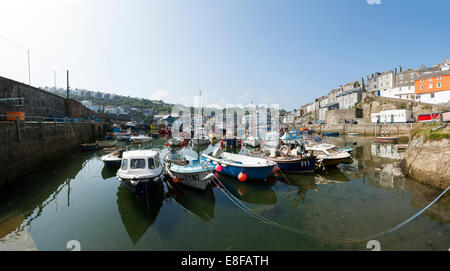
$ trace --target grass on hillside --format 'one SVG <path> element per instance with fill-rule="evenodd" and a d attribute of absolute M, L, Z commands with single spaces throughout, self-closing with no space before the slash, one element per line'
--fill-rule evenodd
<path fill-rule="evenodd" d="M 423 136 L 424 141 L 426 142 L 427 140 L 434 141 L 438 141 L 444 139 L 450 139 L 449 127 L 445 127 L 436 131 L 433 131 L 433 129 L 438 127 L 443 124 L 441 123 L 420 123 L 415 126 L 410 132 L 410 134 L 411 138 L 416 137 Z"/>

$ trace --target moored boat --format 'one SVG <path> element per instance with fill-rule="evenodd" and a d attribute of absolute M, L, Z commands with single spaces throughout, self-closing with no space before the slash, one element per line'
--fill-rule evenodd
<path fill-rule="evenodd" d="M 379 143 L 397 143 L 398 141 L 398 137 L 392 137 L 384 136 L 386 137 L 380 136 L 382 137 L 376 137 L 374 138 L 374 142 Z"/>
<path fill-rule="evenodd" d="M 202 190 L 206 189 L 209 183 L 210 179 L 214 177 L 214 167 L 210 164 L 204 161 L 200 161 L 189 157 L 182 157 L 185 159 L 164 159 L 164 167 L 167 173 L 172 180 L 173 183 L 178 183 L 194 188 Z"/>
<path fill-rule="evenodd" d="M 117 167 L 121 165 L 122 157 L 122 155 L 124 151 L 125 150 L 121 149 L 105 155 L 101 157 L 101 159 L 106 167 Z"/>
<path fill-rule="evenodd" d="M 321 134 L 323 135 L 321 136 L 335 137 L 339 136 L 339 132 L 325 132 Z"/>
<path fill-rule="evenodd" d="M 98 141 L 96 141 L 96 145 L 97 144 L 99 148 L 107 148 L 114 147 L 117 143 L 117 136 L 115 140 Z"/>
<path fill-rule="evenodd" d="M 118 180 L 122 182 L 132 191 L 139 195 L 141 195 L 149 189 L 160 183 L 163 177 L 163 169 L 158 152 L 151 150 L 134 150 L 123 152 L 121 166 L 116 175 Z"/>
<path fill-rule="evenodd" d="M 202 154 L 202 159 L 215 166 L 217 165 L 219 166 L 214 168 L 220 173 L 223 174 L 240 179 L 241 181 L 245 181 L 247 179 L 261 180 L 265 180 L 270 174 L 274 168 L 277 164 L 277 163 L 264 158 L 260 158 L 225 152 L 223 152 L 220 148 L 216 148 L 212 154 Z"/>
<path fill-rule="evenodd" d="M 80 147 L 82 151 L 92 151 L 97 149 L 98 147 L 99 146 L 95 143 L 84 143 L 86 144 L 81 144 Z"/>
<path fill-rule="evenodd" d="M 305 148 L 308 153 L 315 155 L 319 162 L 326 166 L 336 166 L 341 163 L 349 161 L 351 157 L 350 153 L 343 151 L 334 145 L 330 144 L 323 143 L 311 146 L 306 146 Z"/>

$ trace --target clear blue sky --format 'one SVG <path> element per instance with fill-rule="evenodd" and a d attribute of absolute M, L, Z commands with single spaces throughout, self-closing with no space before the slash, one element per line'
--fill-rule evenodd
<path fill-rule="evenodd" d="M 308 1 L 228 0 L 162 0 L 158 1 L 138 0 L 118 1 L 106 0 L 4 0 L 0 12 L 0 75 L 28 83 L 28 74 L 25 51 L 3 39 L 8 39 L 32 52 L 32 85 L 53 85 L 53 69 L 57 69 L 58 87 L 65 87 L 64 70 L 68 68 L 71 73 L 71 86 L 146 98 L 162 98 L 166 101 L 193 104 L 192 96 L 202 89 L 208 103 L 235 103 L 248 104 L 252 100 L 257 103 L 277 103 L 287 109 L 296 108 L 351 80 L 358 80 L 373 72 L 386 70 L 401 65 L 405 68 L 416 68 L 422 64 L 431 65 L 443 61 L 444 57 L 450 56 L 450 0 L 415 1 L 380 0 L 312 0 Z M 370 5 L 367 1 L 382 3 Z"/>

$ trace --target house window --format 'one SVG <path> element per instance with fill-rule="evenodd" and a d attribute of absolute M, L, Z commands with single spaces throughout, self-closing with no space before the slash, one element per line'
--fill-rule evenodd
<path fill-rule="evenodd" d="M 420 100 L 420 95 L 416 95 L 416 99 Z"/>
<path fill-rule="evenodd" d="M 431 77 L 427 80 L 430 82 L 432 82 L 432 77 Z"/>
<path fill-rule="evenodd" d="M 424 90 L 424 85 L 421 85 L 420 89 L 423 90 Z"/>
<path fill-rule="evenodd" d="M 429 84 L 429 89 L 432 89 L 433 88 L 433 84 Z"/>
<path fill-rule="evenodd" d="M 439 76 L 438 75 L 437 80 L 441 80 L 441 76 Z"/>
<path fill-rule="evenodd" d="M 421 79 L 420 82 L 423 83 L 424 83 L 424 79 Z"/>
<path fill-rule="evenodd" d="M 441 82 L 438 82 L 437 84 L 437 88 L 441 88 L 442 84 L 441 86 Z"/>
<path fill-rule="evenodd" d="M 434 98 L 435 97 L 434 93 L 431 93 L 430 96 L 430 98 Z"/>

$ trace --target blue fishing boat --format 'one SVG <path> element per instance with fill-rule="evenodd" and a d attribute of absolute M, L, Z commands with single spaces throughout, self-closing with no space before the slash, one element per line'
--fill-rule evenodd
<path fill-rule="evenodd" d="M 339 136 L 339 132 L 326 132 L 321 134 L 323 135 L 321 136 L 335 137 Z"/>
<path fill-rule="evenodd" d="M 276 162 L 264 158 L 260 158 L 243 155 L 235 154 L 224 152 L 218 147 L 211 155 L 206 154 L 202 154 L 202 159 L 215 166 L 219 166 L 220 170 L 215 169 L 220 172 L 219 173 L 240 179 L 241 181 L 245 181 L 246 179 L 261 180 L 265 180 L 270 174 L 276 165 Z"/>
<path fill-rule="evenodd" d="M 266 158 L 277 163 L 279 168 L 282 172 L 301 173 L 313 173 L 315 170 L 316 159 L 315 156 L 309 156 L 286 157 L 281 156 L 277 157 L 268 157 Z"/>

